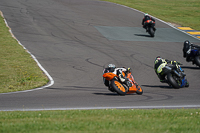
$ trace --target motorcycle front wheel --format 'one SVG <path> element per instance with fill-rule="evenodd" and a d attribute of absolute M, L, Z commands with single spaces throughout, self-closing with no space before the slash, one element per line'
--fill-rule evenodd
<path fill-rule="evenodd" d="M 195 61 L 196 65 L 200 67 L 200 56 L 196 56 L 195 59 Z"/>
<path fill-rule="evenodd" d="M 122 96 L 126 95 L 127 91 L 125 87 L 124 87 L 122 83 L 121 83 L 117 80 L 113 79 L 111 82 L 111 86 L 118 94 Z"/>
<path fill-rule="evenodd" d="M 136 94 L 141 95 L 143 94 L 143 88 L 142 90 L 141 86 L 137 85 L 137 89 L 139 90 L 136 90 Z"/>

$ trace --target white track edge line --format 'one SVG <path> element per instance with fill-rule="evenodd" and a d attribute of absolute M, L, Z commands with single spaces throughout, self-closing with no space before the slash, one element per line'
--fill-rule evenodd
<path fill-rule="evenodd" d="M 17 93 L 28 92 L 37 90 L 44 89 L 44 88 L 52 86 L 54 84 L 54 80 L 53 79 L 50 75 L 42 66 L 36 58 L 32 53 L 27 50 L 29 49 L 26 49 L 24 45 L 22 45 L 20 41 L 16 38 L 12 32 L 12 31 L 7 22 L 5 18 L 4 17 L 3 13 L 0 11 L 0 13 L 3 18 L 6 25 L 9 29 L 9 31 L 14 39 L 16 39 L 19 45 L 20 44 L 23 48 L 23 49 L 27 51 L 27 54 L 28 52 L 35 61 L 40 68 L 45 74 L 49 79 L 49 83 L 48 83 L 44 86 L 33 89 L 21 91 L 12 92 L 4 93 L 0 93 L 0 95 L 5 94 L 10 94 Z"/>
<path fill-rule="evenodd" d="M 8 110 L 0 110 L 1 111 L 43 111 L 47 110 L 45 111 L 50 110 L 94 110 L 109 109 L 174 109 L 189 108 L 200 108 L 200 105 L 176 105 L 178 106 L 174 105 L 175 106 L 171 105 L 173 106 L 168 105 L 170 106 L 132 106 L 116 107 L 84 107 L 68 108 L 43 108 L 39 109 L 41 108 L 31 109 L 25 108 L 21 109 L 17 109 L 13 110 L 12 109 Z"/>

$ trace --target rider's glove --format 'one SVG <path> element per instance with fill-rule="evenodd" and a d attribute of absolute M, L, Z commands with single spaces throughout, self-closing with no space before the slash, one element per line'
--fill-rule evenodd
<path fill-rule="evenodd" d="M 178 65 L 182 65 L 181 62 L 177 62 Z"/>
<path fill-rule="evenodd" d="M 191 53 L 191 49 L 189 49 L 186 53 L 189 55 Z"/>

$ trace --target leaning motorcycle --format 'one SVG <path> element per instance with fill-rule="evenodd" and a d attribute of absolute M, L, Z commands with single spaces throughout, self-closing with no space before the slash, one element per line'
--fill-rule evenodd
<path fill-rule="evenodd" d="M 186 59 L 186 55 L 186 53 L 188 57 L 187 57 L 189 60 L 187 61 L 192 61 L 193 64 L 195 64 L 200 67 L 200 46 L 192 44 L 191 45 L 191 49 L 189 49 L 189 46 L 184 46 L 183 51 L 184 56 Z M 187 50 L 188 49 L 190 50 Z"/>
<path fill-rule="evenodd" d="M 163 74 L 165 74 L 167 78 L 167 83 L 174 88 L 177 89 L 184 87 L 189 87 L 189 83 L 186 78 L 185 75 L 186 77 L 186 75 L 180 66 L 182 64 L 177 63 L 176 65 L 171 65 L 171 64 L 164 67 L 163 70 Z"/>
<path fill-rule="evenodd" d="M 147 20 L 145 23 L 146 27 L 146 31 L 150 34 L 151 37 L 154 37 L 155 33 L 155 22 L 151 20 Z"/>
<path fill-rule="evenodd" d="M 127 74 L 127 75 L 123 72 L 122 71 L 123 76 L 126 76 L 128 80 L 127 84 L 121 82 L 118 76 L 118 75 L 115 74 L 111 72 L 107 72 L 109 73 L 104 73 L 103 76 L 104 84 L 108 87 L 111 92 L 116 92 L 118 94 L 123 96 L 124 95 L 128 94 L 135 93 L 139 95 L 142 95 L 143 94 L 143 90 L 134 80 L 132 75 L 130 74 L 132 73 Z"/>

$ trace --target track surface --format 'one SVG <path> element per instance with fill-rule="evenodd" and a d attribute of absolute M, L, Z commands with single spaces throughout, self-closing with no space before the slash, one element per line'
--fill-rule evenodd
<path fill-rule="evenodd" d="M 144 14 L 129 8 L 110 3 L 92 0 L 5 0 L 0 0 L 0 9 L 3 13 L 14 34 L 17 38 L 38 60 L 54 79 L 55 83 L 53 86 L 40 90 L 28 92 L 12 94 L 0 94 L 0 110 L 24 110 L 57 109 L 70 109 L 109 108 L 151 108 L 174 107 L 200 107 L 200 89 L 199 85 L 200 77 L 200 69 L 196 68 L 192 63 L 187 63 L 182 56 L 182 50 L 183 42 L 187 39 L 195 43 L 200 45 L 200 41 L 175 29 L 164 23 L 156 19 L 156 33 L 155 38 L 150 38 L 143 28 L 141 28 L 141 21 Z M 124 96 L 120 96 L 107 90 L 102 81 L 102 69 L 109 63 L 113 63 L 117 66 L 131 67 L 136 81 L 141 85 L 144 91 L 143 95 L 139 95 L 133 94 Z M 183 68 L 190 83 L 190 88 L 172 89 L 166 84 L 160 83 L 153 69 L 154 59 L 159 55 L 167 59 L 180 61 L 184 64 Z"/>

